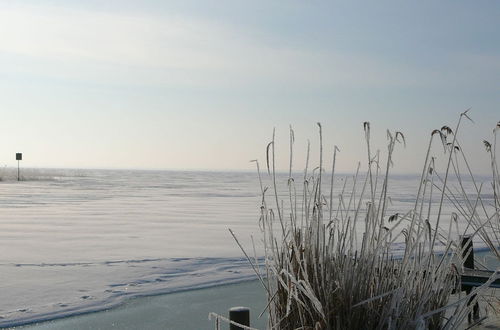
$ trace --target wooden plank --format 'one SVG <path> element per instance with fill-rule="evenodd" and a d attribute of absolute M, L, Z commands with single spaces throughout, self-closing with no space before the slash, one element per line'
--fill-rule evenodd
<path fill-rule="evenodd" d="M 487 282 L 490 278 L 496 271 L 483 270 L 469 269 L 465 268 L 461 276 L 461 282 L 462 286 L 466 286 L 477 287 L 482 285 Z M 500 278 L 498 278 L 493 282 L 491 283 L 490 288 L 500 288 Z M 500 272 L 497 273 L 500 274 Z"/>

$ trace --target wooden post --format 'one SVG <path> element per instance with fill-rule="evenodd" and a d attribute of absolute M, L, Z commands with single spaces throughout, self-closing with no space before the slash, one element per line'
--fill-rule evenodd
<path fill-rule="evenodd" d="M 462 257 L 464 259 L 463 265 L 465 268 L 474 269 L 474 256 L 472 236 L 468 235 L 461 237 Z M 470 325 L 474 321 L 479 319 L 479 306 L 477 302 L 473 305 L 473 310 L 468 316 L 468 321 Z M 472 290 L 472 286 L 462 286 L 462 290 L 466 291 L 466 294 L 470 294 Z M 476 296 L 475 294 L 470 297 L 468 304 L 469 305 Z"/>
<path fill-rule="evenodd" d="M 250 326 L 250 309 L 246 307 L 232 307 L 229 311 L 229 318 L 230 320 L 245 326 Z M 233 324 L 230 324 L 230 330 L 243 330 L 243 328 Z"/>

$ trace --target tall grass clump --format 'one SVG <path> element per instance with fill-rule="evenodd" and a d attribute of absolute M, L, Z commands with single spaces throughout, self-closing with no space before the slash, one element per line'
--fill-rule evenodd
<path fill-rule="evenodd" d="M 456 176 L 461 182 L 462 176 L 466 175 L 473 184 L 474 192 L 472 196 L 468 194 L 462 188 L 457 195 L 449 193 L 450 199 L 457 205 L 460 213 L 469 220 L 470 226 L 474 235 L 479 236 L 492 252 L 498 261 L 500 261 L 500 177 L 497 159 L 497 135 L 500 130 L 500 122 L 498 122 L 493 130 L 492 142 L 484 140 L 483 143 L 490 160 L 491 174 L 491 187 L 485 187 L 476 180 L 471 170 L 465 154 L 461 148 L 459 156 L 455 158 L 453 168 Z M 484 194 L 482 193 L 485 188 L 490 190 L 492 194 Z M 465 175 L 460 171 L 460 167 L 465 168 Z M 458 203 L 459 198 L 464 203 Z"/>
<path fill-rule="evenodd" d="M 275 134 L 267 147 L 267 176 L 261 172 L 257 162 L 262 195 L 260 222 L 265 258 L 265 267 L 262 271 L 256 262 L 249 258 L 267 292 L 270 329 L 454 329 L 465 323 L 470 308 L 466 302 L 475 302 L 480 296 L 481 288 L 466 296 L 459 296 L 451 302 L 450 297 L 459 284 L 459 269 L 452 263 L 461 255 L 458 228 L 451 226 L 458 221 L 470 221 L 478 202 L 458 206 L 465 209 L 463 213 L 446 214 L 443 209 L 444 202 L 452 199 L 449 184 L 453 173 L 458 173 L 457 163 L 460 147 L 457 135 L 462 119 L 469 117 L 463 112 L 454 130 L 446 126 L 432 132 L 412 208 L 403 212 L 391 213 L 391 172 L 394 152 L 406 143 L 402 132 L 387 132 L 387 151 L 382 155 L 379 151 L 373 152 L 369 123 L 365 122 L 363 126 L 367 149 L 365 172 L 359 165 L 353 177 L 337 181 L 335 169 L 339 148 L 333 147 L 332 168 L 327 171 L 324 167 L 324 157 L 322 128 L 319 122 L 319 158 L 313 166 L 308 148 L 303 174 L 295 178 L 293 153 L 294 133 L 290 127 L 290 157 L 288 174 L 286 178 L 276 172 Z M 446 163 L 442 174 L 438 174 L 433 155 L 436 143 L 446 153 Z M 498 220 L 498 168 L 494 164 L 495 182 L 496 214 Z M 479 233 L 491 222 L 491 213 L 485 222 L 473 223 Z M 400 255 L 394 254 L 394 245 L 404 246 Z M 448 217 L 448 228 L 443 228 L 443 217 Z M 285 192 L 278 188 L 286 185 Z"/>

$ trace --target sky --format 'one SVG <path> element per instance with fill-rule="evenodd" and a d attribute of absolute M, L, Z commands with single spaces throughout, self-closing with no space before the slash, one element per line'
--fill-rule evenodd
<path fill-rule="evenodd" d="M 1 1 L 0 7 L 0 166 L 15 166 L 15 152 L 23 152 L 23 167 L 116 168 L 206 170 L 253 170 L 252 158 L 265 164 L 267 144 L 276 128 L 277 167 L 287 168 L 289 126 L 295 131 L 295 169 L 303 168 L 307 140 L 311 141 L 312 157 L 317 160 L 318 142 L 318 122 L 322 123 L 326 164 L 330 161 L 334 145 L 339 146 L 338 171 L 353 172 L 358 161 L 366 163 L 363 122 L 370 121 L 374 148 L 386 152 L 386 130 L 404 132 L 407 147 L 398 146 L 395 155 L 394 173 L 418 173 L 422 165 L 431 131 L 444 125 L 455 126 L 460 113 L 469 108 L 474 123 L 465 120 L 460 129 L 459 138 L 474 170 L 480 173 L 488 173 L 489 161 L 481 141 L 490 139 L 500 116 L 500 1 L 467 1 L 257 1 L 222 0 L 212 1 L 65 1 Z M 446 158 L 436 145 L 437 157 Z"/>

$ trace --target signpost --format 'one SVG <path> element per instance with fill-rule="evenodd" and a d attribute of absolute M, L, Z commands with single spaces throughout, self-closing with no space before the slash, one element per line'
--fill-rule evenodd
<path fill-rule="evenodd" d="M 20 181 L 20 162 L 22 159 L 22 153 L 16 153 L 16 159 L 18 162 L 18 181 Z"/>

